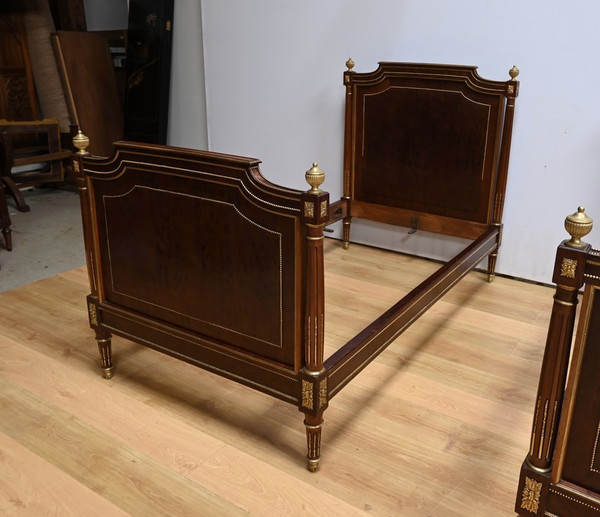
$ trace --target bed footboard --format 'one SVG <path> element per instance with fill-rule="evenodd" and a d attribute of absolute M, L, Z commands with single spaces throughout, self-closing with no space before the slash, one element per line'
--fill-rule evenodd
<path fill-rule="evenodd" d="M 319 189 L 325 175 L 316 164 L 305 174 L 311 188 L 307 193 L 283 188 L 266 181 L 259 172 L 257 160 L 221 154 L 154 145 L 117 142 L 111 158 L 97 158 L 85 153 L 86 139 L 81 133 L 74 142 L 81 149 L 74 159 L 74 170 L 80 193 L 91 294 L 88 298 L 89 322 L 95 332 L 105 378 L 110 378 L 114 371 L 110 338 L 118 335 L 236 381 L 297 406 L 305 414 L 309 469 L 318 469 L 321 427 L 326 403 L 323 388 L 323 228 L 329 216 L 329 195 Z"/>
<path fill-rule="evenodd" d="M 565 227 L 572 236 L 557 248 L 553 279 L 556 289 L 533 414 L 533 421 L 529 451 L 523 464 L 517 490 L 515 511 L 522 517 L 552 515 L 587 517 L 597 516 L 600 511 L 600 460 L 598 452 L 600 445 L 600 406 L 598 372 L 600 361 L 600 305 L 598 295 L 600 287 L 600 252 L 580 240 L 592 229 L 592 221 L 581 206 L 577 212 L 566 218 Z M 574 340 L 574 334 L 579 291 L 585 285 L 583 301 Z"/>

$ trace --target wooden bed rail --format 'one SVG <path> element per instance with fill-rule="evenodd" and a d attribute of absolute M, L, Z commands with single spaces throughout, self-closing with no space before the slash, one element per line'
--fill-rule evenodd
<path fill-rule="evenodd" d="M 444 265 L 435 273 L 424 281 L 412 292 L 408 294 L 325 361 L 325 368 L 328 373 L 329 399 L 336 394 L 394 340 L 482 260 L 497 248 L 499 228 L 493 227 L 452 260 Z"/>

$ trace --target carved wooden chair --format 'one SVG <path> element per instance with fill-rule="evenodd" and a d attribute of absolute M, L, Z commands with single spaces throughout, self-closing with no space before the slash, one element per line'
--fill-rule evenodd
<path fill-rule="evenodd" d="M 56 183 L 64 181 L 64 162 L 71 156 L 72 150 L 61 148 L 61 138 L 60 127 L 56 119 L 45 119 L 28 121 L 14 121 L 0 120 L 0 137 L 2 141 L 2 152 L 0 167 L 3 183 L 14 199 L 19 211 L 29 211 L 29 207 L 26 203 L 19 188 L 51 182 Z M 22 137 L 28 135 L 34 137 L 28 145 L 18 145 L 18 139 L 14 136 Z M 20 168 L 38 164 L 39 168 L 27 169 Z"/>
<path fill-rule="evenodd" d="M 65 167 L 71 154 L 71 147 L 64 148 L 60 139 L 69 143 L 72 130 L 50 37 L 54 27 L 47 3 L 40 0 L 28 0 L 20 1 L 10 0 L 0 4 L 0 176 L 6 190 L 15 200 L 18 210 L 23 211 L 30 210 L 19 190 L 24 187 L 50 182 L 55 183 L 63 182 L 65 175 Z M 41 119 L 39 105 L 44 115 L 52 117 Z"/>

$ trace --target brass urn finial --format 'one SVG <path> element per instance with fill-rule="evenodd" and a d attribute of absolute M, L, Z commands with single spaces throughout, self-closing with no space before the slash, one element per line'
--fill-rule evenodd
<path fill-rule="evenodd" d="M 352 70 L 355 65 L 354 60 L 353 62 L 352 58 L 349 58 L 346 63 L 346 65 L 348 69 L 349 73 L 350 72 L 354 71 Z"/>
<path fill-rule="evenodd" d="M 583 248 L 587 244 L 579 239 L 588 234 L 592 229 L 594 220 L 585 214 L 585 208 L 581 206 L 577 208 L 577 212 L 566 217 L 565 222 L 565 228 L 572 238 L 565 244 L 568 246 L 574 248 Z"/>
<path fill-rule="evenodd" d="M 89 144 L 89 138 L 83 134 L 81 130 L 78 130 L 77 134 L 72 139 L 74 146 L 79 150 L 76 154 L 84 155 L 88 154 L 87 150 L 86 150 Z"/>
<path fill-rule="evenodd" d="M 520 72 L 518 68 L 515 66 L 514 66 L 509 70 L 509 74 L 511 78 L 513 81 L 516 80 L 516 79 Z"/>
<path fill-rule="evenodd" d="M 323 182 L 325 178 L 325 173 L 318 167 L 318 163 L 314 162 L 312 168 L 305 172 L 305 176 L 306 180 L 311 187 L 308 193 L 317 194 L 322 191 L 318 188 Z"/>

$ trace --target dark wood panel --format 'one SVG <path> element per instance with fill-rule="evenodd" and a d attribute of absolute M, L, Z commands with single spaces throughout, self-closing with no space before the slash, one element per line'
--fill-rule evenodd
<path fill-rule="evenodd" d="M 54 21 L 56 30 L 81 31 L 87 31 L 87 26 L 84 4 L 84 0 L 48 0 Z"/>
<path fill-rule="evenodd" d="M 58 31 L 54 36 L 61 72 L 63 76 L 69 107 L 74 121 L 90 139 L 89 151 L 101 156 L 108 156 L 112 154 L 114 142 L 123 138 L 123 114 L 113 62 L 105 37 L 101 33 L 90 32 Z"/>
<path fill-rule="evenodd" d="M 109 181 L 94 188 L 101 224 L 98 235 L 103 241 L 103 262 L 112 266 L 104 271 L 107 301 L 151 315 L 167 322 L 191 329 L 293 366 L 296 325 L 294 318 L 294 284 L 296 267 L 293 247 L 284 247 L 296 230 L 294 219 L 275 220 L 246 201 L 237 186 L 199 180 L 193 181 L 172 177 L 161 181 L 133 168 L 127 171 L 130 182 L 121 182 L 117 191 Z"/>
<path fill-rule="evenodd" d="M 492 105 L 486 99 L 468 98 L 460 91 L 450 91 L 448 85 L 440 84 L 439 88 L 448 88 L 448 91 L 433 91 L 417 86 L 390 87 L 378 92 L 366 93 L 358 99 L 357 110 L 364 112 L 364 121 L 356 130 L 361 139 L 357 144 L 356 179 L 354 196 L 357 200 L 484 223 L 488 220 L 491 199 L 489 193 L 494 174 L 494 149 L 498 136 L 496 121 L 499 113 L 499 101 Z"/>
<path fill-rule="evenodd" d="M 213 154 L 154 147 L 140 147 L 138 152 L 130 152 L 126 144 L 117 144 L 123 148 L 117 159 L 96 165 L 90 189 L 96 214 L 99 262 L 106 266 L 99 268 L 100 300 L 118 308 L 146 315 L 167 324 L 201 334 L 211 340 L 230 345 L 295 369 L 301 347 L 302 323 L 299 313 L 303 294 L 296 286 L 304 271 L 297 255 L 302 249 L 298 216 L 299 192 L 275 190 L 266 183 L 259 186 L 255 160 L 237 159 Z"/>
<path fill-rule="evenodd" d="M 597 288 L 590 288 L 590 299 L 586 307 L 586 312 L 582 316 L 580 324 L 585 326 L 585 330 L 582 334 L 582 340 L 583 351 L 580 360 L 580 368 L 574 401 L 570 416 L 571 424 L 566 448 L 562 474 L 564 481 L 568 482 L 594 492 L 600 495 L 600 401 L 598 383 L 598 367 L 600 363 L 600 301 Z"/>

